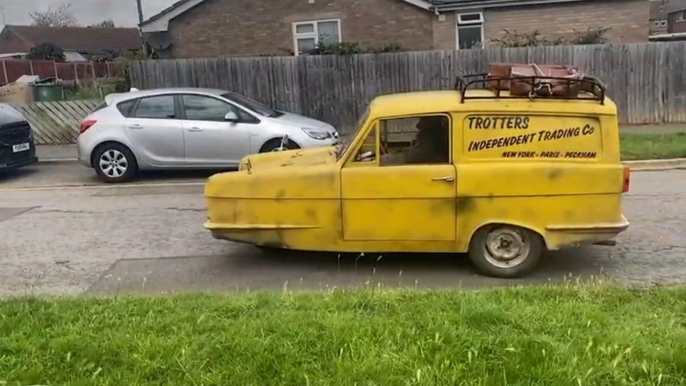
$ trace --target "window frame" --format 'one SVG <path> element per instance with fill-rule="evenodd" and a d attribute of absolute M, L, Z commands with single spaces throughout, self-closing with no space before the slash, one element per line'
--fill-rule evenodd
<path fill-rule="evenodd" d="M 675 17 L 675 21 L 676 23 L 680 23 L 686 21 L 686 11 L 679 11 Z"/>
<path fill-rule="evenodd" d="M 158 120 L 162 119 L 173 120 L 177 120 L 181 119 L 181 114 L 182 112 L 175 94 L 159 94 L 155 95 L 150 95 L 137 98 L 135 104 L 131 109 L 129 118 L 134 119 L 143 119 Z M 162 97 L 172 97 L 174 110 L 174 117 L 159 118 L 145 117 L 140 117 L 136 116 L 138 110 L 140 105 L 141 101 L 145 99 L 159 98 Z"/>
<path fill-rule="evenodd" d="M 292 25 L 292 30 L 293 48 L 294 56 L 301 56 L 298 47 L 298 40 L 303 39 L 315 39 L 315 48 L 319 41 L 320 36 L 318 30 L 318 24 L 328 22 L 336 22 L 338 31 L 338 43 L 342 43 L 342 37 L 341 18 L 335 19 L 326 19 L 305 21 L 293 22 Z M 297 33 L 297 27 L 301 25 L 312 25 L 314 28 L 314 32 L 308 33 Z"/>
<path fill-rule="evenodd" d="M 456 49 L 458 50 L 463 49 L 460 46 L 460 27 L 474 27 L 478 25 L 480 28 L 480 42 L 483 44 L 485 40 L 485 19 L 482 11 L 474 12 L 456 13 Z M 462 20 L 462 17 L 468 15 L 479 15 L 479 20 Z"/>
<path fill-rule="evenodd" d="M 342 165 L 343 168 L 366 167 L 382 167 L 386 168 L 395 167 L 445 165 L 454 165 L 456 159 L 454 153 L 455 149 L 454 142 L 454 120 L 452 114 L 445 112 L 437 112 L 433 113 L 425 113 L 404 115 L 400 116 L 377 117 L 365 128 L 363 136 L 358 132 L 357 142 L 348 149 L 349 153 Z M 427 164 L 412 164 L 392 165 L 382 166 L 380 155 L 382 128 L 381 121 L 408 119 L 416 119 L 424 117 L 434 117 L 439 116 L 445 117 L 448 121 L 448 136 L 449 146 L 448 155 L 449 159 L 447 163 Z M 356 161 L 355 158 L 370 134 L 376 129 L 375 150 L 375 158 L 374 162 L 364 162 Z"/>

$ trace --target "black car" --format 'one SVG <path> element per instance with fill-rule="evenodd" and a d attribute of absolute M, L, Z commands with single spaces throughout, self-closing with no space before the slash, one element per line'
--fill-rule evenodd
<path fill-rule="evenodd" d="M 0 170 L 23 166 L 37 162 L 36 151 L 33 137 L 30 125 L 18 111 L 6 104 L 0 103 Z"/>

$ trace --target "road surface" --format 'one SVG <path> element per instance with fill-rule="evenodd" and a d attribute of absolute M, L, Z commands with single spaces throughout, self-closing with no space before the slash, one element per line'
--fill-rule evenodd
<path fill-rule="evenodd" d="M 250 246 L 214 240 L 202 227 L 206 214 L 202 195 L 203 183 L 208 174 L 162 175 L 147 176 L 137 184 L 121 186 L 103 185 L 92 177 L 92 172 L 77 164 L 41 164 L 0 177 L 0 295 L 91 294 L 162 293 L 293 288 L 324 288 L 363 285 L 438 287 L 466 286 L 471 287 L 569 280 L 602 276 L 635 285 L 674 284 L 686 282 L 686 193 L 686 171 L 646 172 L 633 174 L 631 192 L 625 198 L 625 213 L 632 223 L 630 229 L 618 238 L 618 247 L 592 247 L 551 253 L 533 277 L 512 281 L 486 278 L 476 275 L 464 257 L 419 255 L 403 256 L 338 256 L 334 254 L 292 253 L 267 254 Z"/>

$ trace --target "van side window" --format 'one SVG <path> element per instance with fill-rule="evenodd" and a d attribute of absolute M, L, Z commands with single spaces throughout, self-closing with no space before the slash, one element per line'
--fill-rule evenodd
<path fill-rule="evenodd" d="M 377 128 L 378 127 L 374 127 L 369 134 L 357 152 L 354 158 L 353 162 L 358 163 L 362 162 L 365 163 L 375 163 L 377 159 L 376 150 Z"/>
<path fill-rule="evenodd" d="M 381 166 L 394 166 L 416 164 L 450 164 L 450 123 L 448 117 L 443 115 L 419 117 L 383 120 L 380 124 L 381 134 L 380 142 Z"/>

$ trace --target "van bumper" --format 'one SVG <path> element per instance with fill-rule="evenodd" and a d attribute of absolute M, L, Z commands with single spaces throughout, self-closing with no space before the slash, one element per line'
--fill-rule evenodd
<path fill-rule="evenodd" d="M 621 216 L 621 220 L 615 223 L 607 223 L 587 224 L 570 226 L 566 225 L 553 225 L 546 227 L 546 243 L 549 250 L 556 250 L 564 248 L 595 244 L 598 245 L 616 245 L 614 238 L 627 229 L 630 224 L 626 217 Z"/>

